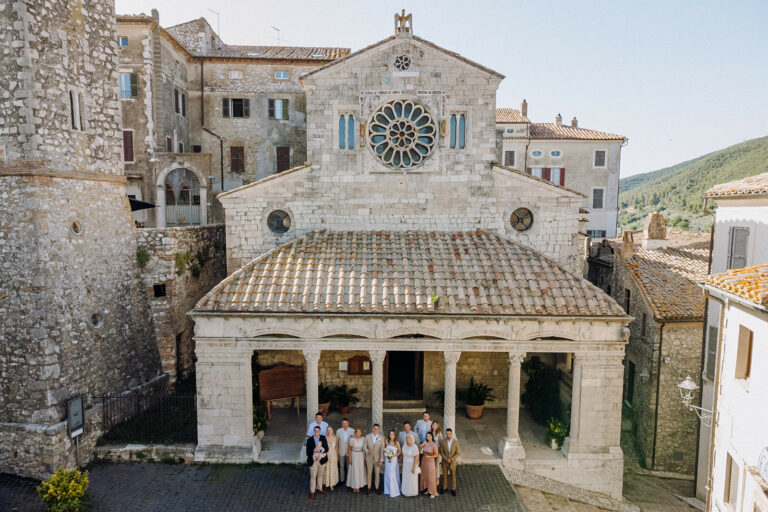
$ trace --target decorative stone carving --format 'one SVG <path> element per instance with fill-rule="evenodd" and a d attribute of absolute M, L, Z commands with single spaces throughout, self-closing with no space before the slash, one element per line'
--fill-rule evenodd
<path fill-rule="evenodd" d="M 505 466 L 519 469 L 523 468 L 525 456 L 525 451 L 520 440 L 518 428 L 519 424 L 520 392 L 521 364 L 525 357 L 525 353 L 521 352 L 508 352 L 509 370 L 509 378 L 507 404 L 507 415 L 506 436 L 499 444 L 499 451 L 502 456 L 502 462 Z"/>
<path fill-rule="evenodd" d="M 444 428 L 452 428 L 455 432 L 455 408 L 456 386 L 456 367 L 462 352 L 444 352 L 445 366 L 444 406 Z"/>
<path fill-rule="evenodd" d="M 394 100 L 383 105 L 374 113 L 368 125 L 370 147 L 377 159 L 386 165 L 397 169 L 406 170 L 413 168 L 423 163 L 432 153 L 437 141 L 437 128 L 432 118 L 425 106 L 410 100 Z"/>
<path fill-rule="evenodd" d="M 319 377 L 318 366 L 321 350 L 303 350 L 303 354 L 307 364 L 306 377 L 307 407 L 307 424 L 312 422 L 318 409 L 318 391 Z"/>
<path fill-rule="evenodd" d="M 386 351 L 382 350 L 371 350 L 369 353 L 371 358 L 372 366 L 372 423 L 382 425 L 383 421 L 383 363 L 386 356 Z"/>

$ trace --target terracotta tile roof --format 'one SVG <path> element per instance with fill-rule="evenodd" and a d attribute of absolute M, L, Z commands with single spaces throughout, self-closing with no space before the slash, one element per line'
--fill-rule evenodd
<path fill-rule="evenodd" d="M 748 177 L 727 183 L 716 185 L 708 190 L 705 195 L 708 197 L 747 196 L 762 195 L 768 195 L 768 172 L 754 176 Z"/>
<path fill-rule="evenodd" d="M 709 250 L 708 234 L 705 239 L 683 246 L 649 250 L 635 247 L 631 258 L 621 258 L 633 275 L 638 286 L 649 303 L 656 319 L 664 321 L 677 320 L 689 320 L 694 321 L 703 320 L 704 312 L 704 297 L 697 283 L 701 282 L 707 274 Z M 621 250 L 615 252 L 621 257 Z"/>
<path fill-rule="evenodd" d="M 352 51 L 348 48 L 318 47 L 263 46 L 226 45 L 221 48 L 207 53 L 204 56 L 211 57 L 248 58 L 282 60 L 305 60 L 332 61 L 348 55 Z"/>
<path fill-rule="evenodd" d="M 564 125 L 558 126 L 554 123 L 532 123 L 530 129 L 531 139 L 569 139 L 592 140 L 625 140 L 624 136 L 578 127 L 573 127 L 569 125 Z"/>
<path fill-rule="evenodd" d="M 678 248 L 701 244 L 708 244 L 710 239 L 710 233 L 696 233 L 680 231 L 674 231 L 668 230 L 665 238 L 668 248 Z M 643 231 L 633 231 L 634 248 L 641 246 L 644 236 Z M 622 243 L 622 237 L 609 239 L 609 243 L 615 248 L 621 249 Z"/>
<path fill-rule="evenodd" d="M 530 123 L 530 121 L 527 117 L 523 116 L 520 110 L 509 108 L 496 108 L 496 122 L 501 124 L 506 123 Z"/>
<path fill-rule="evenodd" d="M 567 271 L 564 267 L 531 249 L 487 231 L 463 232 L 332 232 L 321 230 L 308 233 L 253 260 L 220 283 L 198 302 L 195 311 L 248 312 L 427 314 L 471 314 L 626 317 L 625 313 L 614 300 L 586 280 Z M 433 294 L 440 298 L 436 307 L 432 301 Z"/>
<path fill-rule="evenodd" d="M 756 304 L 768 307 L 768 262 L 763 264 L 737 269 L 732 269 L 724 273 L 711 275 L 707 276 L 705 282 L 714 287 L 738 296 Z"/>

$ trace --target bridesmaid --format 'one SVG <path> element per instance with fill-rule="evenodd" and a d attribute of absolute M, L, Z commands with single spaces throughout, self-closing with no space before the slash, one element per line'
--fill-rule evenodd
<path fill-rule="evenodd" d="M 436 473 L 435 461 L 438 456 L 438 448 L 434 441 L 433 432 L 427 432 L 425 442 L 423 443 L 421 464 L 420 485 L 420 490 L 425 491 L 424 494 L 429 494 L 431 499 L 438 496 L 437 490 Z"/>
<path fill-rule="evenodd" d="M 436 471 L 435 474 L 436 480 L 436 484 L 439 488 L 439 481 L 441 470 L 441 465 L 442 458 L 439 454 L 439 447 L 443 440 L 443 436 L 442 431 L 440 425 L 436 420 L 432 424 L 431 431 L 433 435 L 433 439 L 435 443 L 438 447 L 438 456 L 435 460 Z"/>
<path fill-rule="evenodd" d="M 338 462 L 339 458 L 337 437 L 335 435 L 332 427 L 328 426 L 327 429 L 326 438 L 328 445 L 328 454 L 323 476 L 323 485 L 333 491 L 339 481 Z"/>
<path fill-rule="evenodd" d="M 349 461 L 349 465 L 347 481 L 347 486 L 352 488 L 354 493 L 359 493 L 359 489 L 366 485 L 365 470 L 364 440 L 362 436 L 362 429 L 355 429 L 354 436 L 349 441 L 348 455 Z"/>
<path fill-rule="evenodd" d="M 402 473 L 402 482 L 401 491 L 404 496 L 417 496 L 419 491 L 418 489 L 419 481 L 419 473 L 417 473 L 418 465 L 419 449 L 415 442 L 415 437 L 413 433 L 408 433 L 405 438 L 405 446 L 402 447 L 403 460 Z"/>

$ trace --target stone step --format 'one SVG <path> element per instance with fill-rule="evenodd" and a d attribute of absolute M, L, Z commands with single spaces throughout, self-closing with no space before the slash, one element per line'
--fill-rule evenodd
<path fill-rule="evenodd" d="M 383 400 L 383 408 L 384 412 L 398 412 L 421 413 L 427 409 L 422 400 Z"/>

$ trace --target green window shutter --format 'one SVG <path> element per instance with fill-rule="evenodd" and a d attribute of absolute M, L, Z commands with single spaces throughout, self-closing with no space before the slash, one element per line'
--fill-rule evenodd
<path fill-rule="evenodd" d="M 134 98 L 138 97 L 138 74 L 136 73 L 131 73 L 130 76 L 130 83 L 131 97 Z"/>
<path fill-rule="evenodd" d="M 223 117 L 230 117 L 230 103 L 229 98 L 223 98 L 222 103 L 222 107 Z"/>
<path fill-rule="evenodd" d="M 247 99 L 243 99 L 243 117 L 249 117 L 250 113 L 250 104 L 249 99 L 245 98 Z"/>

